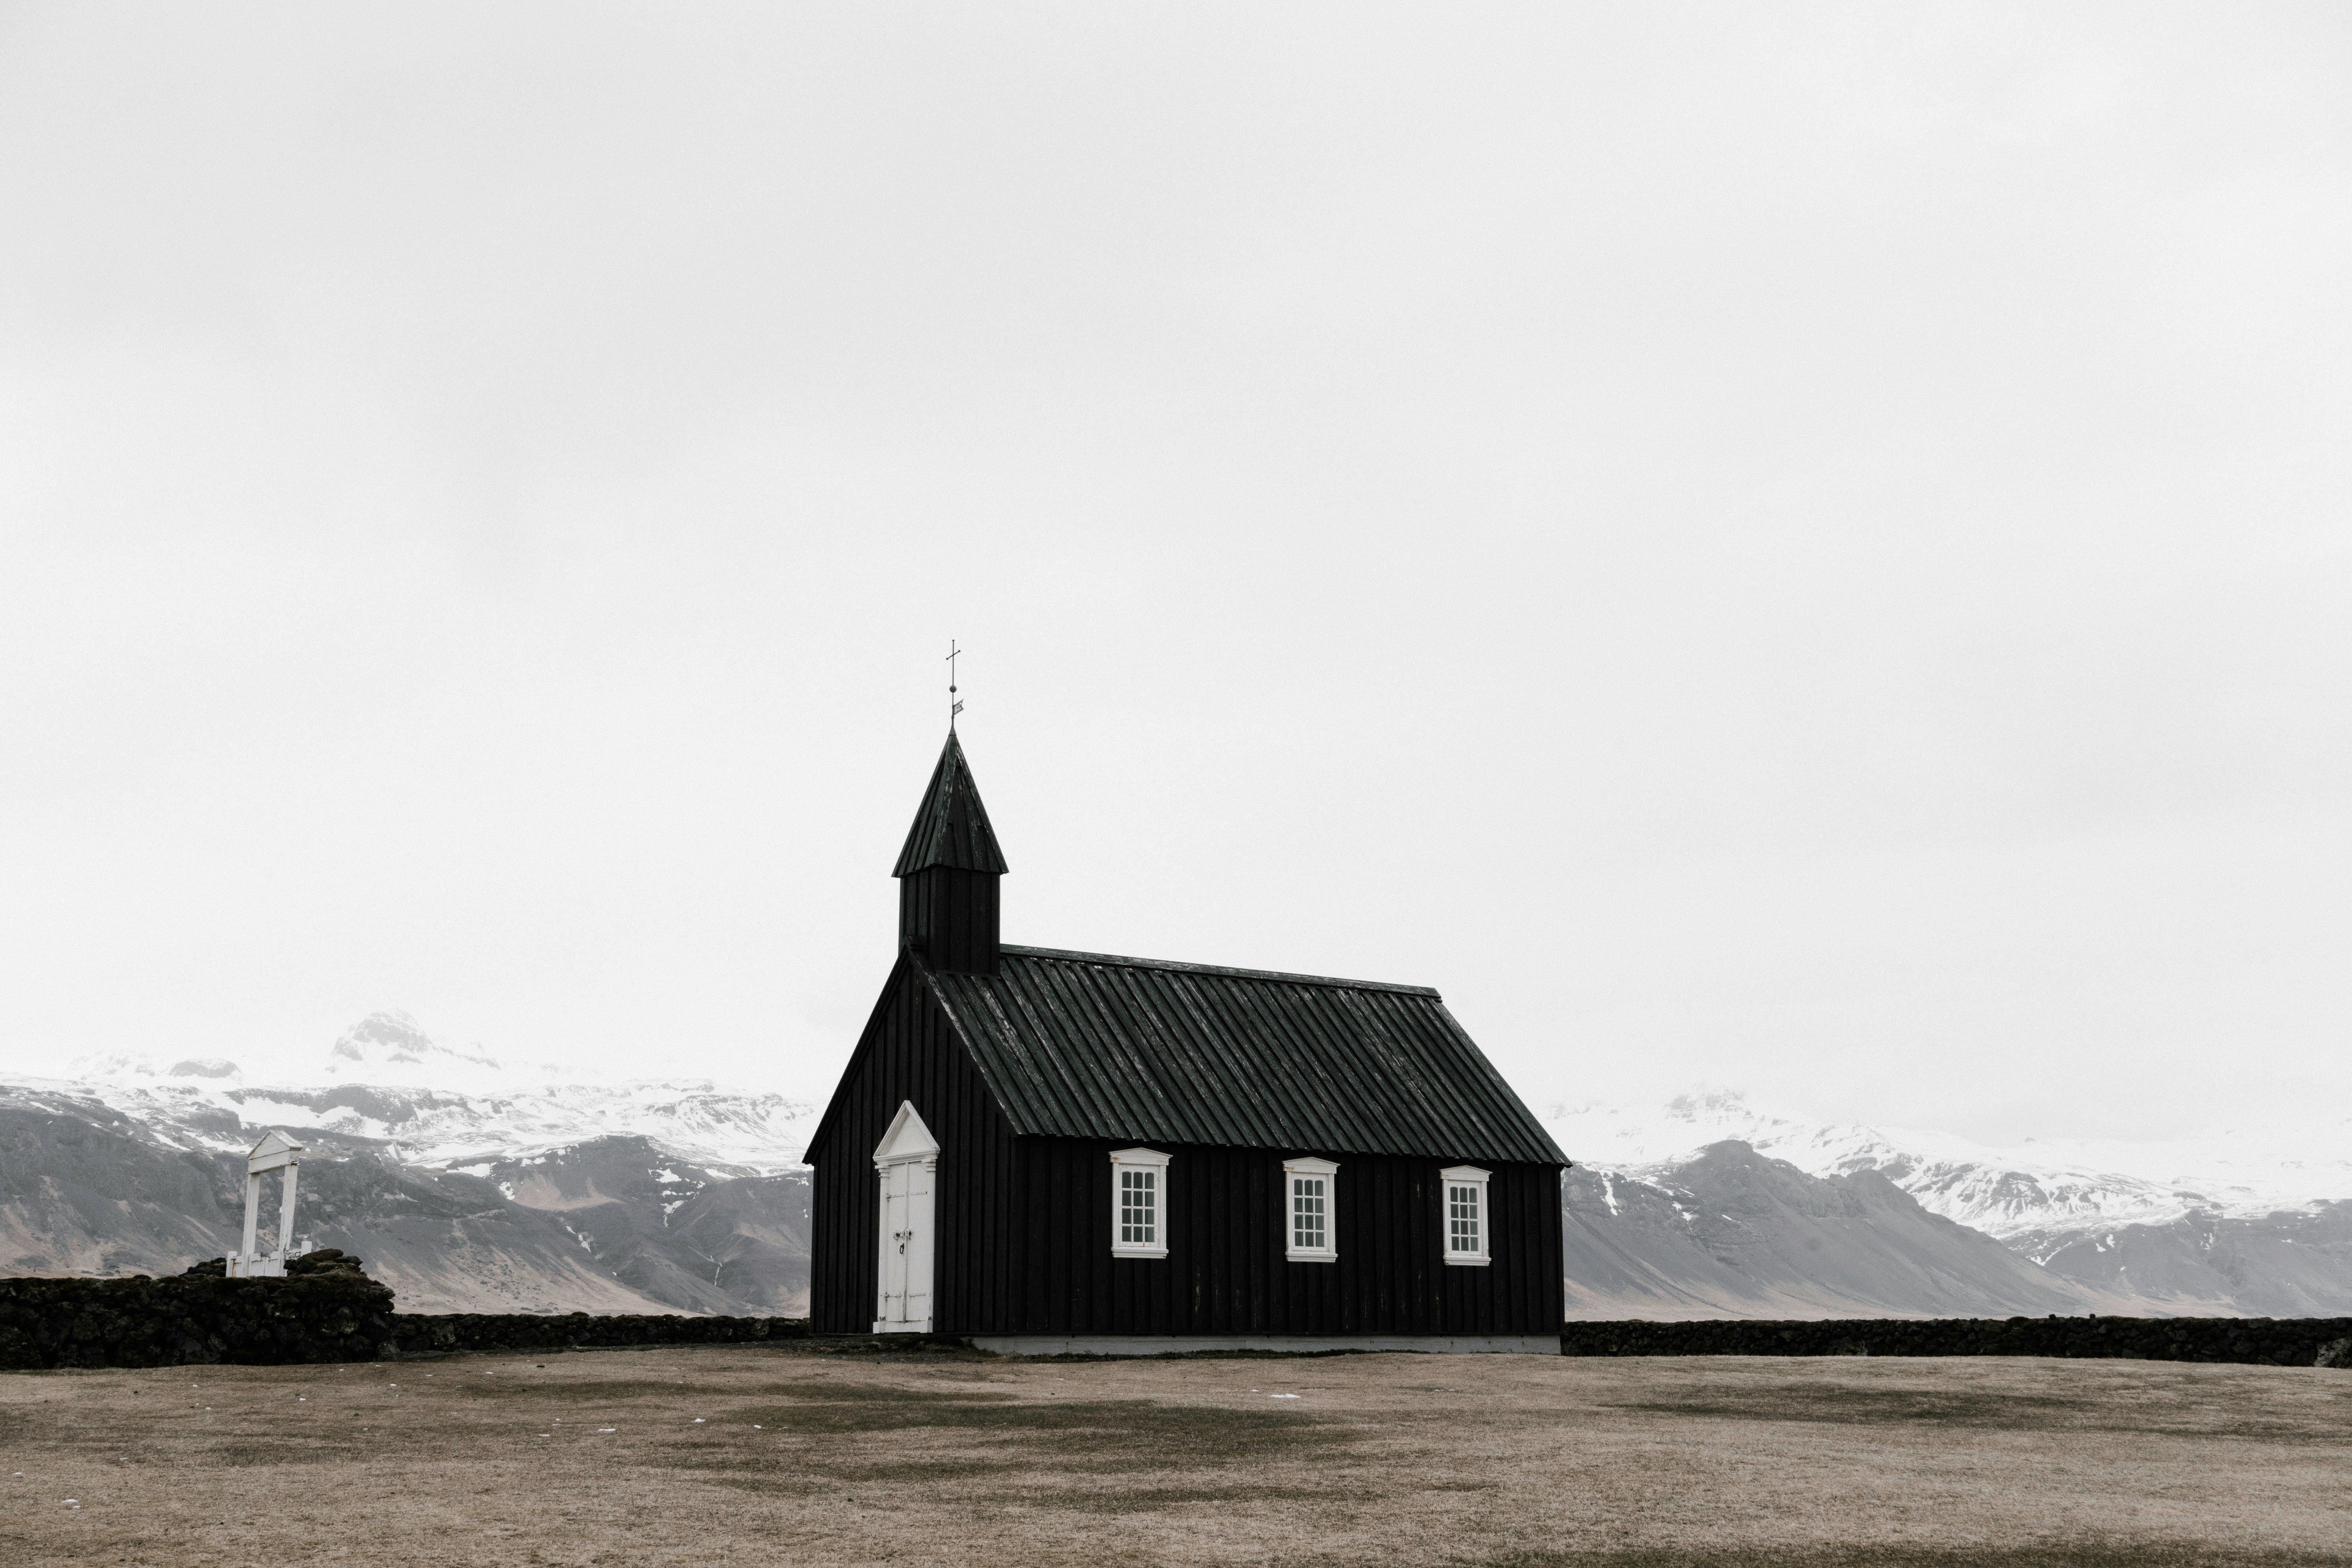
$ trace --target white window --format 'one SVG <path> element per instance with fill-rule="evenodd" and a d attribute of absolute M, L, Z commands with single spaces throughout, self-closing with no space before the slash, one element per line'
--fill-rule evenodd
<path fill-rule="evenodd" d="M 1286 1258 L 1295 1261 L 1336 1261 L 1336 1163 L 1318 1158 L 1302 1158 L 1284 1162 L 1285 1215 L 1287 1239 Z"/>
<path fill-rule="evenodd" d="M 1165 1196 L 1167 1171 L 1172 1156 L 1149 1148 L 1131 1148 L 1112 1152 L 1112 1252 L 1117 1257 L 1160 1258 L 1167 1257 Z"/>
<path fill-rule="evenodd" d="M 1485 1266 L 1490 1263 L 1487 1186 L 1490 1172 L 1467 1165 L 1448 1168 L 1441 1172 L 1441 1216 L 1444 1238 L 1444 1261 L 1449 1265 Z"/>

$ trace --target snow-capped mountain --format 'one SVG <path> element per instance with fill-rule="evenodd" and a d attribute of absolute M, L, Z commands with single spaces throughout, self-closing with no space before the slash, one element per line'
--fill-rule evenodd
<path fill-rule="evenodd" d="M 2141 1310 L 2142 1304 L 2049 1272 L 1986 1234 L 1931 1213 L 1878 1172 L 1818 1176 L 1727 1139 L 1643 1176 L 1582 1168 L 1569 1171 L 1562 1190 L 1566 1307 L 1570 1318 L 1783 1318 L 2036 1315 Z"/>
<path fill-rule="evenodd" d="M 1807 1121 L 1758 1107 L 1735 1091 L 1686 1094 L 1648 1111 L 1601 1106 L 1553 1106 L 1547 1123 L 1570 1158 L 1603 1179 L 1584 1219 L 1597 1237 L 1639 1258 L 1663 1310 L 1748 1310 L 1704 1272 L 1677 1268 L 1675 1249 L 1629 1220 L 1628 1196 L 1671 1202 L 1695 1237 L 1709 1223 L 1697 1206 L 1673 1198 L 1706 1152 L 1736 1144 L 1823 1181 L 1882 1177 L 1931 1215 L 1996 1238 L 2047 1281 L 2099 1310 L 2304 1316 L 2352 1310 L 2352 1119 L 2221 1131 L 2192 1142 L 2041 1141 L 2002 1149 L 1934 1131 Z M 1892 1231 L 1882 1215 L 1867 1276 L 1847 1268 L 1855 1278 L 1882 1278 Z M 1832 1282 L 1821 1255 L 1808 1255 L 1795 1275 L 1811 1271 L 1813 1295 Z M 1652 1307 L 1637 1294 L 1622 1302 L 1649 1315 Z"/>
<path fill-rule="evenodd" d="M 779 1094 L 726 1090 L 707 1079 L 664 1079 L 610 1085 L 563 1083 L 551 1068 L 511 1068 L 483 1053 L 442 1047 L 405 1014 L 386 1011 L 365 1018 L 337 1039 L 310 1084 L 249 1084 L 234 1062 L 207 1059 L 160 1068 L 149 1058 L 119 1056 L 77 1060 L 70 1080 L 19 1079 L 18 1089 L 94 1099 L 180 1147 L 226 1152 L 246 1146 L 266 1128 L 316 1128 L 383 1145 L 401 1163 L 442 1168 L 521 1158 L 612 1136 L 640 1137 L 688 1161 L 734 1175 L 769 1175 L 798 1168 L 819 1107 Z"/>
<path fill-rule="evenodd" d="M 2166 1225 L 2196 1212 L 2241 1218 L 2352 1197 L 2352 1118 L 2294 1128 L 2223 1131 L 2194 1142 L 2048 1141 L 2000 1149 L 1942 1132 L 1802 1121 L 1757 1106 L 1737 1090 L 1684 1094 L 1655 1109 L 1556 1105 L 1546 1115 L 1547 1125 L 1571 1160 L 1597 1170 L 1643 1174 L 1684 1163 L 1706 1146 L 1731 1139 L 1822 1177 L 1877 1170 L 1928 1210 L 2012 1243 L 2129 1225 Z"/>
<path fill-rule="evenodd" d="M 338 1247 L 363 1258 L 408 1310 L 794 1312 L 806 1310 L 809 1181 L 799 1163 L 815 1118 L 813 1106 L 782 1095 L 726 1090 L 707 1080 L 680 1079 L 604 1085 L 565 1082 L 551 1069 L 511 1067 L 481 1051 L 446 1048 L 404 1014 L 364 1018 L 334 1043 L 316 1076 L 302 1083 L 251 1084 L 233 1061 L 113 1056 L 74 1062 L 71 1079 L 0 1080 L 0 1268 L 15 1273 L 168 1273 L 233 1247 L 243 1207 L 243 1153 L 266 1128 L 286 1130 L 306 1144 L 297 1245 Z"/>
<path fill-rule="evenodd" d="M 339 1037 L 328 1054 L 322 1071 L 329 1081 L 434 1088 L 439 1089 L 496 1089 L 512 1083 L 517 1077 L 478 1048 L 465 1050 L 445 1046 L 430 1037 L 412 1016 L 401 1011 L 372 1013 Z M 551 1078 L 555 1069 L 543 1069 Z"/>

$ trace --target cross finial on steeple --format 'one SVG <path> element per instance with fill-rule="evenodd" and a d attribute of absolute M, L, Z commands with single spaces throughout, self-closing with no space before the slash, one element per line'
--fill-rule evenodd
<path fill-rule="evenodd" d="M 955 729 L 955 720 L 963 709 L 963 703 L 955 697 L 958 690 L 956 660 L 960 658 L 961 650 L 951 637 L 950 653 L 946 658 L 950 666 L 950 683 L 949 689 L 951 701 L 950 711 L 950 732 Z"/>

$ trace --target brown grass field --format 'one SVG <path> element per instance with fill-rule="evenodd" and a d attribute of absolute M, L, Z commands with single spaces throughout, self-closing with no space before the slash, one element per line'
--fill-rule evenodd
<path fill-rule="evenodd" d="M 2352 1373 L 2337 1371 L 2116 1362 L 1551 1358 L 1383 1355 L 1055 1363 L 761 1346 L 467 1358 L 352 1365 L 0 1374 L 0 1563 L 207 1564 L 1461 1564 L 1489 1568 L 1727 1568 L 1745 1564 L 1917 1568 L 2352 1564 Z"/>

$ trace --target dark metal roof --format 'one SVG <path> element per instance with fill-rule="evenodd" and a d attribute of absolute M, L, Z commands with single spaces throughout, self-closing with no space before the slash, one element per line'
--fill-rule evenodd
<path fill-rule="evenodd" d="M 1430 989 L 1005 945 L 996 975 L 927 971 L 924 977 L 958 1028 L 1016 1133 L 1300 1151 L 1568 1164 L 1555 1143 Z"/>
<path fill-rule="evenodd" d="M 893 874 L 899 878 L 936 866 L 999 875 L 1008 871 L 957 737 L 951 730 Z"/>

